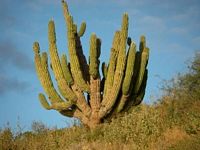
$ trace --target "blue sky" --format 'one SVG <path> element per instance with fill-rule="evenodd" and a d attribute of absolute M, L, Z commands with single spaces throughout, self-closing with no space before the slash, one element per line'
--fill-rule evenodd
<path fill-rule="evenodd" d="M 140 35 L 144 34 L 147 39 L 147 44 L 150 49 L 149 72 L 147 91 L 144 101 L 148 103 L 154 100 L 160 93 L 159 89 L 162 79 L 169 79 L 173 77 L 179 72 L 185 72 L 187 68 L 186 62 L 194 56 L 195 52 L 200 50 L 200 0 L 114 0 L 68 0 L 68 4 L 75 21 L 79 25 L 84 20 L 87 24 L 87 28 L 86 33 L 82 39 L 82 44 L 86 55 L 88 56 L 89 38 L 94 31 L 102 40 L 102 44 L 101 61 L 108 61 L 113 35 L 116 30 L 120 28 L 121 18 L 123 13 L 128 12 L 130 21 L 129 28 L 129 35 L 138 45 L 139 41 Z M 66 30 L 61 5 L 61 0 L 5 0 L 1 0 L 0 4 L 0 80 L 0 128 L 5 126 L 6 122 L 10 122 L 10 125 L 15 129 L 18 117 L 20 119 L 20 123 L 25 129 L 29 129 L 33 120 L 42 121 L 49 126 L 65 127 L 70 124 L 70 120 L 62 116 L 55 111 L 48 111 L 43 109 L 40 104 L 37 97 L 39 92 L 43 91 L 38 80 L 34 69 L 32 43 L 37 40 L 40 44 L 42 50 L 48 50 L 47 31 L 48 21 L 53 18 L 56 25 L 58 47 L 60 54 L 67 52 Z"/>

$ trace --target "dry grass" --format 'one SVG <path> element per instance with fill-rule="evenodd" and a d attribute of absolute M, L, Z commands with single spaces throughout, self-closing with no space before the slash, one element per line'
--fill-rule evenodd
<path fill-rule="evenodd" d="M 103 125 L 91 131 L 86 128 L 78 126 L 74 126 L 70 128 L 62 129 L 46 129 L 41 128 L 41 122 L 37 128 L 37 122 L 35 126 L 37 130 L 23 133 L 16 135 L 12 133 L 10 128 L 6 128 L 0 131 L 0 150 L 39 150 L 37 149 L 45 150 L 98 150 L 100 149 L 113 150 L 117 149 L 122 150 L 156 150 L 173 149 L 177 150 L 188 145 L 199 148 L 200 150 L 200 137 L 200 118 L 199 120 L 200 110 L 195 110 L 195 116 L 193 113 L 192 105 L 185 105 L 183 112 L 183 107 L 178 104 L 168 102 L 167 104 L 164 103 L 151 106 L 145 105 L 138 106 L 129 113 L 115 119 L 111 122 Z M 200 101 L 194 101 L 195 107 L 200 104 Z M 190 117 L 190 121 L 186 120 Z M 172 104 L 174 108 L 172 109 Z M 185 112 L 187 112 L 187 117 Z"/>
<path fill-rule="evenodd" d="M 157 142 L 152 144 L 151 149 L 158 150 L 162 147 L 162 149 L 168 149 L 172 146 L 177 144 L 181 141 L 188 140 L 190 139 L 190 137 L 184 130 L 179 128 L 180 127 L 175 127 L 171 128 L 165 130 L 167 131 L 164 131 L 162 135 L 159 137 Z"/>
<path fill-rule="evenodd" d="M 70 128 L 60 129 L 48 129 L 40 122 L 33 122 L 33 131 L 27 132 L 18 132 L 14 134 L 9 127 L 0 130 L 0 150 L 105 150 L 171 150 L 200 150 L 200 95 L 199 91 L 200 87 L 199 75 L 197 79 L 193 74 L 188 74 L 191 76 L 181 77 L 180 83 L 167 89 L 166 88 L 167 94 L 162 97 L 158 103 L 150 106 L 143 104 L 132 109 L 131 111 L 120 116 L 108 123 L 105 123 L 97 128 L 92 130 L 76 125 Z M 183 80 L 189 81 L 187 83 Z"/>

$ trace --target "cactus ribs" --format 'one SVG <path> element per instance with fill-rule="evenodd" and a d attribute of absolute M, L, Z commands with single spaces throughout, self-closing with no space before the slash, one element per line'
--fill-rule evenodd
<path fill-rule="evenodd" d="M 35 55 L 35 65 L 38 77 L 45 92 L 46 96 L 40 92 L 39 99 L 43 107 L 48 110 L 55 109 L 61 114 L 68 117 L 75 117 L 81 120 L 82 123 L 90 128 L 93 128 L 102 123 L 106 120 L 122 112 L 127 111 L 132 107 L 140 104 L 144 97 L 148 73 L 147 67 L 149 55 L 149 50 L 146 46 L 145 36 L 141 36 L 141 39 L 139 47 L 139 51 L 136 51 L 136 45 L 128 36 L 128 14 L 124 13 L 120 31 L 116 31 L 114 36 L 111 50 L 110 59 L 107 65 L 104 61 L 102 64 L 102 71 L 103 77 L 100 76 L 99 68 L 100 62 L 99 58 L 101 51 L 101 39 L 94 34 L 91 35 L 90 42 L 90 54 L 88 64 L 86 58 L 83 53 L 81 42 L 81 38 L 84 34 L 86 29 L 86 22 L 82 23 L 78 32 L 77 26 L 74 22 L 72 17 L 69 12 L 66 1 L 62 1 L 64 16 L 67 27 L 67 33 L 69 57 L 69 62 L 66 55 L 59 56 L 56 44 L 56 34 L 54 20 L 49 21 L 48 29 L 49 49 L 50 65 L 56 80 L 58 88 L 54 88 L 53 82 L 49 71 L 48 62 L 48 56 L 46 52 L 40 53 L 39 42 L 34 42 L 33 47 Z"/>

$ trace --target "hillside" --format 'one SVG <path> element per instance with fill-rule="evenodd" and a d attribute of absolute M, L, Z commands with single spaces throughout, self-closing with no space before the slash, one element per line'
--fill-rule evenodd
<path fill-rule="evenodd" d="M 155 104 L 151 105 L 142 104 L 117 118 L 113 119 L 109 122 L 102 125 L 95 129 L 90 130 L 78 124 L 74 124 L 74 126 L 70 128 L 60 129 L 48 129 L 41 123 L 34 122 L 33 131 L 14 134 L 9 127 L 5 128 L 0 131 L 0 150 L 39 150 L 37 149 L 52 150 L 58 149 L 59 150 L 68 149 L 77 150 L 81 149 L 85 150 L 112 149 L 110 150 L 121 149 L 130 150 L 139 149 L 143 150 L 146 149 L 159 150 L 163 149 L 176 150 L 196 150 L 200 149 L 200 74 L 200 53 L 197 53 L 189 66 L 189 70 L 187 73 L 180 75 L 175 79 L 173 79 L 163 86 L 163 96 Z"/>

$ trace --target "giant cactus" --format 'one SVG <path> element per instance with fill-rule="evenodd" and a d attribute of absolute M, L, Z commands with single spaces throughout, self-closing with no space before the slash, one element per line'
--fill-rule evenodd
<path fill-rule="evenodd" d="M 83 124 L 91 128 L 95 127 L 99 124 L 104 122 L 107 119 L 117 114 L 128 110 L 128 109 L 141 103 L 144 96 L 148 73 L 147 66 L 149 55 L 149 50 L 146 46 L 145 36 L 141 36 L 139 51 L 136 51 L 136 45 L 128 36 L 128 14 L 123 15 L 121 30 L 115 32 L 111 50 L 110 59 L 107 65 L 104 61 L 102 64 L 102 73 L 103 77 L 100 76 L 99 67 L 100 66 L 101 40 L 94 34 L 91 35 L 90 42 L 90 54 L 88 64 L 85 56 L 84 56 L 80 38 L 83 36 L 86 29 L 86 22 L 82 23 L 78 32 L 77 30 L 77 26 L 74 22 L 72 17 L 69 12 L 67 4 L 64 0 L 62 2 L 64 15 L 67 27 L 67 33 L 69 57 L 69 62 L 66 55 L 59 56 L 56 44 L 56 34 L 54 21 L 50 20 L 48 25 L 49 53 L 51 64 L 51 68 L 54 74 L 58 87 L 54 89 L 54 87 L 48 65 L 48 57 L 46 51 L 41 54 L 38 41 L 33 44 L 33 48 L 35 55 L 35 65 L 38 77 L 44 89 L 46 96 L 40 92 L 39 99 L 43 107 L 48 110 L 55 109 L 61 114 L 68 117 L 75 117 L 81 120 Z"/>

